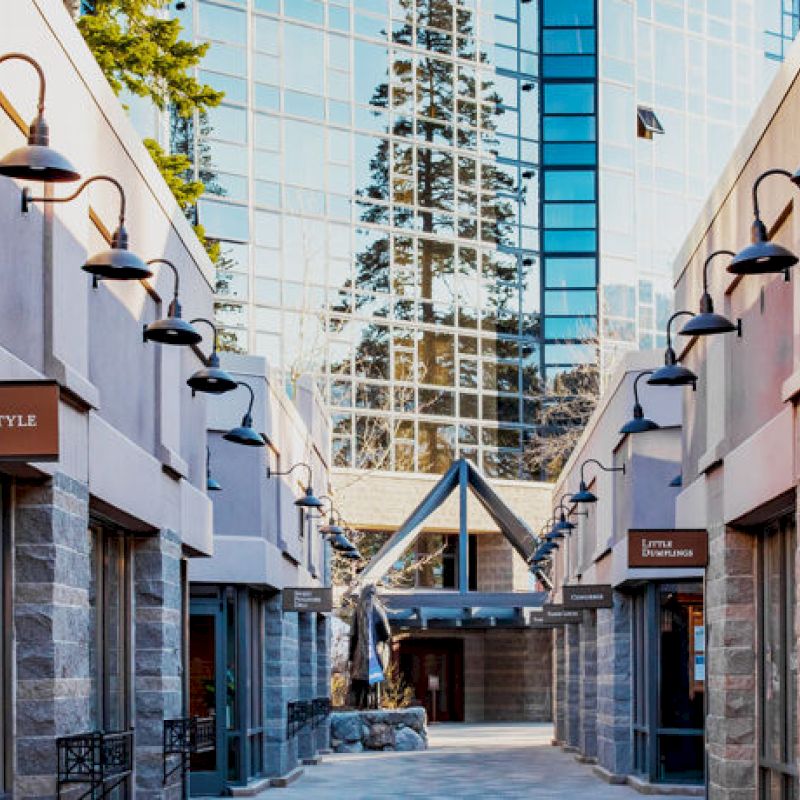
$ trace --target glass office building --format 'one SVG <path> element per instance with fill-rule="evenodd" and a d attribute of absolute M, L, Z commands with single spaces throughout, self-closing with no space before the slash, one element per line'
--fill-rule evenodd
<path fill-rule="evenodd" d="M 226 92 L 225 103 L 196 125 L 197 167 L 215 173 L 198 214 L 209 235 L 223 241 L 224 267 L 220 272 L 218 314 L 228 345 L 263 355 L 288 378 L 310 370 L 318 375 L 333 415 L 335 464 L 348 467 L 440 473 L 456 456 L 468 457 L 492 477 L 524 477 L 520 455 L 556 376 L 603 357 L 607 369 L 620 349 L 658 346 L 669 307 L 672 256 L 766 84 L 763 5 L 773 0 L 300 0 L 196 0 L 177 12 L 190 36 L 212 42 L 199 77 Z"/>

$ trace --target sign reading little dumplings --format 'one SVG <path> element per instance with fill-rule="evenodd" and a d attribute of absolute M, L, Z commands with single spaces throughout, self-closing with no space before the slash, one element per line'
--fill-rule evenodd
<path fill-rule="evenodd" d="M 708 538 L 706 530 L 630 530 L 628 536 L 629 549 L 628 556 L 628 566 L 632 568 L 695 567 L 705 567 L 708 562 Z"/>
<path fill-rule="evenodd" d="M 0 460 L 57 461 L 59 457 L 59 385 L 54 381 L 0 381 Z"/>
<path fill-rule="evenodd" d="M 581 609 L 612 608 L 612 587 L 608 585 L 596 585 L 582 584 L 580 585 L 566 585 L 562 586 L 563 603 L 565 607 Z"/>

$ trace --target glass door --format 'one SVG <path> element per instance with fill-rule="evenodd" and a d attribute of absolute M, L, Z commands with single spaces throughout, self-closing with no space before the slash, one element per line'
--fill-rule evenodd
<path fill-rule="evenodd" d="M 192 755 L 190 763 L 190 780 L 191 794 L 219 794 L 225 786 L 224 754 L 225 726 L 219 722 L 226 719 L 226 693 L 219 688 L 225 685 L 224 637 L 223 633 L 225 625 L 224 602 L 213 591 L 213 597 L 192 597 L 190 604 L 189 631 L 189 716 L 216 717 L 216 746 L 214 750 Z"/>
<path fill-rule="evenodd" d="M 759 634 L 758 660 L 759 708 L 759 800 L 798 800 L 798 770 L 795 756 L 797 740 L 797 640 L 795 634 L 795 580 L 796 526 L 792 517 L 787 517 L 768 526 L 759 540 L 758 579 L 758 612 Z"/>

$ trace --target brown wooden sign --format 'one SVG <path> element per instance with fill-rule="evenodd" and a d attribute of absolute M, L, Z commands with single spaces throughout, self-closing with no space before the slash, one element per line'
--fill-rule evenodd
<path fill-rule="evenodd" d="M 695 567 L 705 567 L 708 562 L 708 538 L 706 530 L 632 530 L 628 533 L 628 566 L 632 568 Z"/>
<path fill-rule="evenodd" d="M 551 628 L 555 627 L 555 624 L 545 620 L 544 611 L 531 611 L 529 618 L 530 627 L 539 628 Z"/>
<path fill-rule="evenodd" d="M 582 610 L 573 608 L 566 608 L 562 605 L 543 605 L 543 611 L 544 621 L 551 624 L 580 624 L 583 620 L 583 615 Z"/>
<path fill-rule="evenodd" d="M 611 608 L 613 604 L 612 599 L 612 587 L 608 585 L 566 585 L 562 586 L 563 605 L 568 608 L 584 609 Z"/>
<path fill-rule="evenodd" d="M 57 461 L 59 457 L 59 385 L 54 381 L 0 381 L 0 460 Z"/>
<path fill-rule="evenodd" d="M 301 588 L 286 588 L 282 589 L 283 611 L 316 612 L 331 612 L 333 601 L 332 588 Z"/>

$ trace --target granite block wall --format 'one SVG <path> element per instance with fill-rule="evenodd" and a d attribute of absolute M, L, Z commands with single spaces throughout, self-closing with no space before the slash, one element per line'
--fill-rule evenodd
<path fill-rule="evenodd" d="M 563 625 L 553 629 L 552 635 L 553 641 L 552 657 L 553 669 L 554 719 L 554 738 L 557 743 L 565 743 L 567 738 L 566 727 L 566 700 L 567 692 L 565 630 Z"/>
<path fill-rule="evenodd" d="M 316 619 L 316 690 L 315 697 L 331 697 L 331 657 L 330 653 L 331 639 L 331 617 L 319 614 Z M 330 727 L 326 722 L 317 726 L 315 746 L 317 752 L 329 751 L 330 747 Z"/>
<path fill-rule="evenodd" d="M 565 714 L 565 743 L 570 749 L 578 750 L 580 745 L 580 732 L 582 719 L 580 697 L 580 690 L 582 679 L 580 668 L 580 631 L 581 625 L 565 625 L 564 635 L 565 643 L 565 679 L 566 683 Z"/>
<path fill-rule="evenodd" d="M 579 628 L 580 635 L 579 698 L 581 717 L 578 746 L 581 753 L 586 759 L 594 759 L 597 753 L 597 612 L 593 610 L 585 610 L 583 614 L 583 623 Z"/>
<path fill-rule="evenodd" d="M 311 700 L 316 696 L 317 668 L 316 664 L 317 656 L 316 613 L 297 613 L 298 623 L 298 648 L 297 655 L 298 685 L 297 700 Z M 309 724 L 299 731 L 297 739 L 298 758 L 303 759 L 311 758 L 316 755 L 316 739 L 314 727 Z"/>

